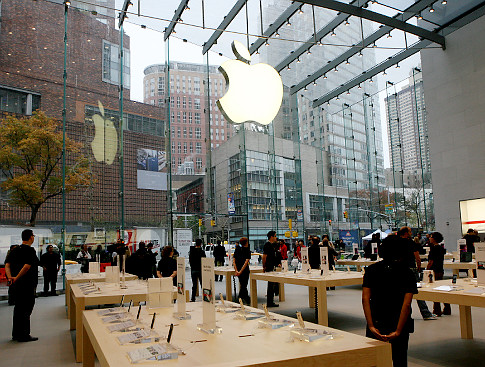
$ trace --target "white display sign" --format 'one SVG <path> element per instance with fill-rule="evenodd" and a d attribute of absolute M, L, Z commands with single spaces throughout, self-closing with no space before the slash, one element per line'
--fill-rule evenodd
<path fill-rule="evenodd" d="M 214 258 L 202 258 L 202 291 L 203 313 L 203 324 L 205 329 L 210 330 L 216 329 L 216 320 L 215 297 L 215 289 Z"/>
<path fill-rule="evenodd" d="M 282 260 L 281 263 L 282 264 L 281 271 L 283 272 L 287 272 L 288 270 L 288 260 Z"/>
<path fill-rule="evenodd" d="M 147 305 L 149 308 L 172 307 L 172 302 L 173 282 L 171 277 L 167 277 L 163 278 L 148 278 L 148 284 Z"/>
<path fill-rule="evenodd" d="M 372 254 L 377 256 L 377 258 L 379 257 L 378 252 L 378 248 L 377 243 L 373 242 L 372 244 L 371 242 L 371 248 Z"/>
<path fill-rule="evenodd" d="M 329 264 L 328 251 L 328 247 L 320 247 L 320 269 L 323 270 L 323 273 L 326 277 L 329 273 Z"/>
<path fill-rule="evenodd" d="M 119 283 L 120 281 L 120 274 L 119 267 L 117 266 L 107 266 L 105 269 L 105 278 L 106 276 L 105 282 L 108 283 Z"/>
<path fill-rule="evenodd" d="M 485 243 L 480 242 L 482 243 L 476 243 L 475 246 L 475 255 L 477 270 L 477 284 L 480 285 L 485 285 Z"/>
<path fill-rule="evenodd" d="M 465 252 L 466 250 L 466 240 L 464 239 L 458 239 L 457 242 L 457 247 L 458 255 L 461 252 Z"/>
<path fill-rule="evenodd" d="M 89 274 L 99 274 L 100 272 L 100 263 L 98 262 L 90 262 L 89 265 Z"/>
<path fill-rule="evenodd" d="M 308 247 L 302 247 L 301 250 L 302 268 L 303 273 L 304 272 L 308 272 L 310 269 L 308 254 Z"/>
<path fill-rule="evenodd" d="M 179 253 L 179 256 L 186 257 L 188 257 L 189 251 L 192 244 L 193 239 L 192 234 L 192 230 L 190 229 L 176 229 L 175 232 L 175 237 L 174 241 L 175 245 L 176 248 Z"/>
<path fill-rule="evenodd" d="M 358 250 L 358 245 L 357 243 L 353 243 L 352 245 L 353 251 L 352 251 L 354 256 L 356 255 L 360 257 L 359 248 Z"/>
<path fill-rule="evenodd" d="M 185 285 L 185 258 L 179 256 L 177 259 L 177 311 L 179 315 L 184 315 L 186 311 Z"/>

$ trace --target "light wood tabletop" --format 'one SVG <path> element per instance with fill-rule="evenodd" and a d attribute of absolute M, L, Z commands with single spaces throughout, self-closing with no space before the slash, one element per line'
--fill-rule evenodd
<path fill-rule="evenodd" d="M 286 272 L 280 272 L 258 273 L 252 274 L 250 279 L 251 289 L 251 307 L 257 307 L 257 280 L 306 286 L 309 286 L 309 303 L 310 307 L 314 307 L 315 298 L 318 311 L 318 324 L 328 326 L 327 299 L 327 293 L 326 288 L 329 287 L 355 285 L 363 284 L 363 276 L 360 272 L 338 271 L 330 271 L 329 275 L 325 276 L 320 275 L 320 270 L 313 270 L 309 273 L 303 273 L 300 271 L 296 273 L 290 271 Z"/>
<path fill-rule="evenodd" d="M 418 288 L 418 294 L 414 295 L 414 298 L 421 300 L 447 303 L 459 305 L 461 337 L 464 339 L 473 339 L 472 317 L 471 312 L 471 307 L 485 307 L 485 287 L 477 287 L 476 280 L 468 279 L 458 279 L 456 285 L 456 290 L 449 291 L 434 289 L 440 286 L 453 286 L 451 278 L 447 280 L 442 280 L 429 284 L 424 285 L 422 288 Z"/>
<path fill-rule="evenodd" d="M 69 319 L 70 311 L 70 290 L 71 284 L 75 284 L 87 282 L 91 281 L 94 282 L 106 282 L 106 272 L 102 272 L 97 274 L 83 273 L 66 274 L 65 283 L 65 303 L 67 307 L 67 316 Z M 134 280 L 138 278 L 136 275 L 125 273 L 125 280 Z"/>
<path fill-rule="evenodd" d="M 362 258 L 356 260 L 348 259 L 338 259 L 336 262 L 337 265 L 350 266 L 356 266 L 358 272 L 359 270 L 359 273 L 362 269 L 362 267 L 368 266 L 373 264 L 377 262 L 377 260 L 373 260 Z"/>
<path fill-rule="evenodd" d="M 154 330 L 162 336 L 166 338 L 169 324 L 174 323 L 171 344 L 183 350 L 185 354 L 174 360 L 140 362 L 136 365 L 147 366 L 213 366 L 221 367 L 232 366 L 263 366 L 267 367 L 294 366 L 327 366 L 368 367 L 375 366 L 392 367 L 390 344 L 306 322 L 306 328 L 324 329 L 334 334 L 334 338 L 329 340 L 320 339 L 312 342 L 291 341 L 289 325 L 279 329 L 258 328 L 258 320 L 245 320 L 235 319 L 234 313 L 227 314 L 221 313 L 216 314 L 217 325 L 222 328 L 222 334 L 207 334 L 197 330 L 196 325 L 202 322 L 202 302 L 187 303 L 187 311 L 191 316 L 190 320 L 179 321 L 172 317 L 173 308 L 162 309 L 157 315 Z M 151 344 L 138 344 L 120 345 L 116 339 L 121 333 L 109 333 L 106 324 L 102 323 L 95 309 L 83 312 L 83 367 L 93 367 L 96 355 L 101 367 L 115 367 L 132 366 L 126 353 Z M 142 317 L 146 325 L 150 323 L 151 317 L 143 307 Z M 270 314 L 278 319 L 295 320 L 281 315 Z"/>
<path fill-rule="evenodd" d="M 215 267 L 213 272 L 217 275 L 221 275 L 225 277 L 226 289 L 226 299 L 230 301 L 234 300 L 233 299 L 232 284 L 232 279 L 235 275 L 235 271 L 233 266 L 223 266 L 219 267 Z M 262 266 L 254 266 L 250 265 L 250 273 L 259 273 L 263 272 L 263 270 Z"/>

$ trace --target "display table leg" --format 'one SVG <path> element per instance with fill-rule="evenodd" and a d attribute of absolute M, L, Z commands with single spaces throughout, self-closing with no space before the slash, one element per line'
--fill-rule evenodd
<path fill-rule="evenodd" d="M 226 284 L 226 299 L 229 301 L 233 301 L 233 297 L 231 284 L 232 276 L 228 275 L 225 276 Z"/>
<path fill-rule="evenodd" d="M 473 339 L 472 317 L 471 312 L 471 306 L 467 306 L 459 305 L 460 320 L 461 336 L 462 339 Z"/>
<path fill-rule="evenodd" d="M 83 326 L 82 313 L 85 309 L 85 301 L 84 297 L 79 297 L 75 305 L 76 313 L 75 312 L 76 322 L 76 362 L 82 362 L 82 352 L 83 330 Z"/>
<path fill-rule="evenodd" d="M 324 282 L 323 286 L 321 285 L 317 288 L 317 292 L 318 314 L 318 324 L 325 326 L 328 326 L 328 322 L 327 301 L 327 295 L 325 283 Z"/>
<path fill-rule="evenodd" d="M 74 293 L 70 292 L 69 299 L 70 299 L 69 306 L 68 310 L 69 310 L 70 330 L 74 330 L 76 327 L 76 308 L 75 304 L 76 304 L 73 298 L 73 294 Z"/>
<path fill-rule="evenodd" d="M 257 293 L 257 280 L 251 278 L 250 281 L 250 293 L 251 303 L 251 307 L 257 308 L 258 304 Z"/>
<path fill-rule="evenodd" d="M 83 340 L 82 347 L 82 359 L 83 367 L 94 367 L 95 363 L 94 364 L 95 360 L 94 355 L 95 355 L 93 346 L 84 326 L 83 324 L 82 339 Z"/>
<path fill-rule="evenodd" d="M 279 300 L 280 302 L 284 302 L 285 300 L 285 288 L 284 283 L 279 283 Z"/>
<path fill-rule="evenodd" d="M 356 265 L 356 270 L 357 272 L 361 272 L 362 266 L 360 265 Z"/>
<path fill-rule="evenodd" d="M 458 279 L 460 276 L 459 277 L 460 272 L 459 269 L 452 269 L 452 271 L 453 275 L 457 275 Z"/>
<path fill-rule="evenodd" d="M 67 314 L 69 318 L 70 314 L 69 316 L 70 300 L 70 281 L 66 280 L 65 298 L 65 304 L 67 307 Z"/>
<path fill-rule="evenodd" d="M 309 307 L 311 308 L 315 308 L 315 287 L 311 286 L 308 287 L 309 301 Z"/>

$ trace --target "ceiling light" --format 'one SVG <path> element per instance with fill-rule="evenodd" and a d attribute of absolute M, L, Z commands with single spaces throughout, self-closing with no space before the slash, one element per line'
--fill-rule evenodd
<path fill-rule="evenodd" d="M 345 64 L 348 65 L 350 65 L 350 63 L 348 59 L 347 59 Z"/>
<path fill-rule="evenodd" d="M 335 66 L 334 72 L 338 72 L 337 66 L 336 68 Z"/>
<path fill-rule="evenodd" d="M 331 36 L 336 36 L 336 34 L 334 30 L 332 30 Z"/>
<path fill-rule="evenodd" d="M 435 11 L 433 7 L 431 6 L 429 10 L 430 13 L 433 13 Z"/>
<path fill-rule="evenodd" d="M 443 5 L 446 5 L 448 3 L 446 2 L 448 1 L 445 0 L 441 1 L 442 6 Z"/>
<path fill-rule="evenodd" d="M 348 20 L 348 18 L 345 23 L 346 26 L 349 26 L 350 24 Z"/>
<path fill-rule="evenodd" d="M 190 10 L 190 8 L 187 4 L 185 10 L 188 11 Z"/>
<path fill-rule="evenodd" d="M 417 19 L 422 20 L 423 18 L 422 14 L 420 12 L 417 16 Z"/>
<path fill-rule="evenodd" d="M 304 91 L 307 91 L 308 90 L 306 85 L 304 88 Z"/>
<path fill-rule="evenodd" d="M 276 39 L 278 37 L 280 37 L 280 35 L 277 31 L 275 34 Z"/>
<path fill-rule="evenodd" d="M 336 100 L 340 100 L 339 95 L 338 97 L 337 95 Z"/>
<path fill-rule="evenodd" d="M 374 42 L 372 47 L 375 48 L 377 47 L 376 43 Z"/>
<path fill-rule="evenodd" d="M 256 50 L 255 54 L 259 55 L 260 54 L 259 50 L 260 49 Z"/>
<path fill-rule="evenodd" d="M 288 70 L 290 70 L 291 69 L 290 64 L 288 64 L 287 69 Z"/>
<path fill-rule="evenodd" d="M 311 54 L 311 50 L 309 49 L 308 48 L 307 54 L 310 55 Z"/>
<path fill-rule="evenodd" d="M 265 45 L 265 46 L 269 46 L 269 43 L 267 39 Z"/>
<path fill-rule="evenodd" d="M 373 79 L 371 77 L 369 80 L 370 83 L 373 83 Z"/>
<path fill-rule="evenodd" d="M 303 14 L 304 13 L 302 9 L 302 6 L 300 6 L 298 13 L 299 14 Z"/>
<path fill-rule="evenodd" d="M 396 68 L 400 68 L 400 66 L 398 62 L 396 65 Z"/>
<path fill-rule="evenodd" d="M 358 88 L 358 89 L 362 89 L 361 85 L 359 83 Z"/>
<path fill-rule="evenodd" d="M 291 26 L 291 23 L 289 19 L 287 19 L 287 23 L 286 24 L 287 26 Z"/>
<path fill-rule="evenodd" d="M 349 95 L 351 94 L 349 89 L 346 94 Z"/>
<path fill-rule="evenodd" d="M 385 69 L 383 72 L 383 75 L 387 75 L 387 73 Z"/>
<path fill-rule="evenodd" d="M 301 62 L 299 58 L 297 58 L 297 63 L 300 63 Z"/>
<path fill-rule="evenodd" d="M 317 85 L 317 81 L 315 79 L 313 82 L 314 87 L 315 86 Z"/>
<path fill-rule="evenodd" d="M 390 31 L 387 37 L 388 38 L 392 38 L 391 32 Z"/>
<path fill-rule="evenodd" d="M 324 73 L 323 79 L 327 79 L 326 73 L 325 75 Z"/>
<path fill-rule="evenodd" d="M 360 51 L 358 56 L 361 57 L 363 56 L 362 51 Z"/>

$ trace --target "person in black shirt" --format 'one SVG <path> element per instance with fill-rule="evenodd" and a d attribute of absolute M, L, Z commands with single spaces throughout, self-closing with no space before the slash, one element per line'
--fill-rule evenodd
<path fill-rule="evenodd" d="M 221 240 L 217 240 L 217 245 L 214 247 L 213 254 L 215 262 L 215 266 L 224 266 L 224 260 L 226 255 L 226 251 L 224 246 L 221 244 Z M 215 275 L 215 281 L 219 281 L 218 280 L 222 281 L 223 277 L 222 275 Z"/>
<path fill-rule="evenodd" d="M 40 264 L 43 268 L 44 283 L 44 287 L 43 292 L 44 296 L 49 296 L 49 283 L 51 287 L 51 295 L 57 296 L 56 289 L 57 276 L 61 265 L 61 259 L 59 254 L 55 252 L 52 245 L 48 245 L 46 249 L 48 251 L 40 256 Z"/>
<path fill-rule="evenodd" d="M 154 253 L 153 248 L 154 246 L 152 242 L 149 242 L 147 245 L 147 252 L 150 258 L 151 268 L 152 274 L 156 277 L 158 276 L 157 271 L 157 267 L 156 269 L 157 264 L 156 259 L 158 253 L 156 250 Z"/>
<path fill-rule="evenodd" d="M 475 230 L 470 228 L 469 230 L 468 228 L 467 234 L 462 238 L 466 240 L 466 251 L 469 252 L 475 253 L 475 248 L 474 243 L 476 242 L 480 242 L 480 238 L 477 234 Z"/>
<path fill-rule="evenodd" d="M 263 255 L 262 259 L 263 265 L 263 272 L 269 272 L 274 271 L 275 266 L 276 262 L 276 255 L 275 244 L 277 240 L 276 232 L 272 230 L 267 233 L 268 240 L 265 244 L 263 248 Z M 272 282 L 268 282 L 267 289 L 267 307 L 278 307 L 278 304 L 274 303 L 274 299 L 275 289 L 279 284 Z"/>
<path fill-rule="evenodd" d="M 413 296 L 417 291 L 415 276 L 407 264 L 408 251 L 405 247 L 397 246 L 393 242 L 388 241 L 382 243 L 379 249 L 379 255 L 383 260 L 368 267 L 363 280 L 362 304 L 367 323 L 366 336 L 391 343 L 393 364 L 394 367 L 407 366 L 407 352 L 410 333 L 414 331 L 413 322 L 411 315 L 411 303 Z"/>
<path fill-rule="evenodd" d="M 22 243 L 19 247 L 12 250 L 6 260 L 5 269 L 9 287 L 15 287 L 15 303 L 13 316 L 12 339 L 21 342 L 35 341 L 39 339 L 30 335 L 30 318 L 35 302 L 35 296 L 38 279 L 38 267 L 39 261 L 34 249 L 30 246 L 33 244 L 35 237 L 32 230 L 27 229 L 22 232 Z"/>
<path fill-rule="evenodd" d="M 444 270 L 443 264 L 444 262 L 444 256 L 446 252 L 445 248 L 440 244 L 443 240 L 442 234 L 438 232 L 433 232 L 430 237 L 430 242 L 431 248 L 428 257 L 428 261 L 427 270 L 433 270 L 434 274 L 436 280 L 443 280 Z M 434 302 L 433 307 L 433 313 L 438 316 L 445 315 L 451 315 L 451 309 L 450 304 L 445 303 L 443 311 L 441 310 L 441 306 L 439 302 Z"/>
<path fill-rule="evenodd" d="M 202 245 L 202 239 L 196 239 L 195 243 L 195 247 L 191 246 L 189 253 L 189 262 L 191 269 L 192 286 L 192 290 L 191 301 L 193 302 L 195 301 L 195 297 L 197 290 L 197 281 L 202 285 L 202 281 L 201 262 L 202 257 L 206 257 L 205 253 L 201 247 Z"/>
<path fill-rule="evenodd" d="M 312 239 L 312 243 L 308 249 L 309 263 L 311 269 L 319 269 L 320 267 L 320 261 L 321 261 L 320 257 L 320 253 L 319 238 L 317 237 L 313 237 Z"/>
<path fill-rule="evenodd" d="M 174 248 L 171 246 L 165 246 L 162 251 L 161 255 L 161 259 L 158 264 L 157 270 L 157 274 L 158 278 L 167 277 L 173 277 L 173 285 L 176 286 L 177 284 L 177 261 L 173 258 L 174 252 Z"/>
<path fill-rule="evenodd" d="M 321 247 L 327 247 L 328 249 L 328 255 L 329 269 L 331 270 L 335 268 L 335 257 L 339 256 L 338 255 L 337 251 L 331 246 L 329 241 L 327 240 L 329 239 L 323 239 Z M 331 288 L 334 289 L 334 287 Z"/>
<path fill-rule="evenodd" d="M 249 262 L 251 258 L 251 252 L 249 246 L 248 238 L 242 237 L 239 242 L 240 246 L 236 247 L 233 257 L 233 264 L 235 271 L 235 276 L 239 278 L 240 288 L 238 299 L 241 299 L 248 304 L 250 303 L 250 299 L 249 294 L 247 288 L 250 273 Z"/>

